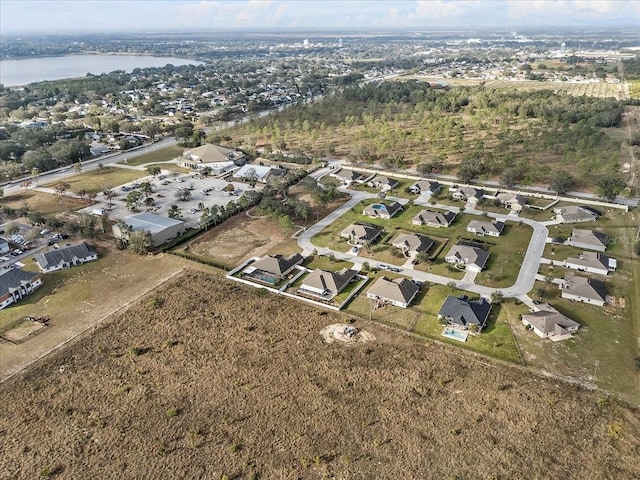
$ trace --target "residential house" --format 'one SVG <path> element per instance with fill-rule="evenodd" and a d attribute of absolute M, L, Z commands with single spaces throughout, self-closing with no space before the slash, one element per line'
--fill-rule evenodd
<path fill-rule="evenodd" d="M 486 325 L 492 306 L 484 297 L 477 300 L 471 300 L 465 295 L 460 297 L 448 296 L 437 314 L 439 320 L 445 320 L 450 324 L 466 328 L 473 326 L 480 332 Z"/>
<path fill-rule="evenodd" d="M 581 253 L 578 257 L 570 257 L 565 260 L 565 266 L 570 269 L 603 275 L 607 275 L 611 271 L 615 271 L 617 267 L 617 260 L 601 253 L 595 252 L 590 252 L 586 251 Z"/>
<path fill-rule="evenodd" d="M 356 279 L 357 271 L 345 268 L 337 272 L 334 272 L 317 269 L 311 272 L 304 280 L 299 290 L 300 293 L 319 297 L 328 301 L 340 293 L 344 288 Z"/>
<path fill-rule="evenodd" d="M 599 280 L 567 274 L 561 284 L 562 298 L 591 304 L 603 307 L 606 302 L 606 287 L 605 283 Z"/>
<path fill-rule="evenodd" d="M 406 256 L 413 256 L 421 252 L 427 252 L 434 245 L 434 241 L 427 237 L 422 235 L 411 233 L 399 233 L 391 242 L 393 246 L 401 250 Z"/>
<path fill-rule="evenodd" d="M 367 298 L 376 300 L 382 304 L 389 304 L 403 308 L 407 308 L 419 291 L 419 286 L 411 280 L 404 277 L 397 278 L 392 280 L 382 275 L 367 292 Z"/>
<path fill-rule="evenodd" d="M 251 271 L 259 270 L 267 273 L 281 279 L 285 278 L 295 267 L 303 262 L 304 259 L 298 252 L 287 257 L 280 254 L 264 256 L 255 262 L 250 266 L 254 268 Z"/>
<path fill-rule="evenodd" d="M 387 219 L 391 218 L 395 215 L 403 210 L 402 205 L 395 201 L 391 202 L 383 203 L 374 203 L 367 206 L 363 211 L 363 215 L 371 217 Z"/>
<path fill-rule="evenodd" d="M 505 225 L 504 222 L 499 221 L 495 220 L 491 221 L 484 221 L 472 220 L 468 225 L 466 231 L 479 236 L 483 236 L 487 235 L 495 237 L 499 237 L 504 229 Z"/>
<path fill-rule="evenodd" d="M 455 199 L 475 204 L 484 197 L 484 190 L 471 187 L 462 187 L 455 190 L 452 195 Z"/>
<path fill-rule="evenodd" d="M 485 266 L 488 260 L 490 253 L 482 248 L 459 243 L 451 247 L 445 258 L 446 262 L 457 265 L 461 264 L 464 265 L 467 271 L 480 272 Z"/>
<path fill-rule="evenodd" d="M 580 326 L 580 324 L 560 313 L 548 303 L 536 305 L 534 312 L 522 315 L 522 321 L 525 326 L 530 326 L 537 335 L 542 338 L 549 338 L 555 341 L 563 340 L 572 337 L 571 332 L 577 331 Z"/>
<path fill-rule="evenodd" d="M 581 222 L 596 221 L 598 217 L 598 214 L 590 209 L 580 206 L 568 206 L 554 209 L 555 217 L 558 220 L 563 223 L 576 223 Z"/>
<path fill-rule="evenodd" d="M 353 245 L 363 245 L 372 243 L 382 234 L 382 230 L 374 226 L 361 225 L 357 224 L 352 224 L 341 232 L 340 236 L 348 239 L 349 243 Z"/>
<path fill-rule="evenodd" d="M 579 248 L 604 252 L 606 249 L 608 243 L 608 239 L 607 235 L 599 231 L 582 229 L 573 229 L 571 237 L 568 239 L 567 244 Z"/>
<path fill-rule="evenodd" d="M 367 181 L 367 186 L 374 188 L 380 189 L 382 191 L 386 191 L 391 190 L 397 187 L 400 183 L 398 180 L 384 176 L 377 176 L 368 182 Z"/>
<path fill-rule="evenodd" d="M 10 251 L 9 243 L 8 242 L 5 238 L 1 237 L 0 238 L 0 254 L 2 254 L 6 253 Z"/>
<path fill-rule="evenodd" d="M 42 285 L 41 273 L 28 272 L 17 268 L 12 268 L 4 271 L 0 271 L 0 310 L 5 308 L 11 304 L 19 301 Z"/>
<path fill-rule="evenodd" d="M 511 193 L 500 193 L 496 195 L 496 197 L 504 207 L 510 210 L 520 212 L 525 206 L 527 202 L 526 197 L 519 195 Z"/>
<path fill-rule="evenodd" d="M 205 167 L 211 168 L 214 174 L 218 175 L 236 166 L 241 166 L 245 164 L 247 157 L 243 152 L 226 148 L 218 145 L 207 144 L 191 149 L 185 150 L 180 160 L 181 166 L 192 169 L 201 169 Z"/>
<path fill-rule="evenodd" d="M 430 210 L 421 210 L 412 220 L 412 224 L 417 225 L 424 225 L 436 228 L 449 227 L 456 218 L 456 214 L 450 211 L 438 212 Z"/>
<path fill-rule="evenodd" d="M 121 222 L 116 223 L 111 227 L 115 238 L 121 239 L 128 241 L 129 235 L 134 232 L 143 231 L 149 231 L 152 237 L 154 247 L 158 246 L 175 238 L 184 233 L 185 229 L 185 222 L 180 220 L 170 218 L 150 213 L 143 212 L 126 218 Z"/>
<path fill-rule="evenodd" d="M 86 243 L 83 242 L 79 244 L 52 250 L 45 253 L 38 253 L 34 255 L 34 259 L 43 273 L 45 273 L 83 264 L 97 259 L 98 255 L 96 251 Z"/>
<path fill-rule="evenodd" d="M 409 189 L 412 193 L 422 195 L 430 195 L 438 193 L 441 189 L 441 185 L 438 181 L 420 180 L 410 186 Z"/>
<path fill-rule="evenodd" d="M 345 185 L 349 185 L 353 183 L 363 183 L 366 178 L 365 174 L 361 172 L 349 169 L 342 168 L 337 172 L 330 174 L 334 177 L 338 179 Z"/>

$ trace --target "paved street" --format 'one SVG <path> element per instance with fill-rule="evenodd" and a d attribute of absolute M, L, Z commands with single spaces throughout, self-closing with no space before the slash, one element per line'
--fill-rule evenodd
<path fill-rule="evenodd" d="M 533 287 L 540 261 L 548 234 L 548 229 L 544 224 L 528 219 L 515 216 L 488 212 L 486 216 L 503 221 L 519 221 L 532 227 L 533 234 L 523 261 L 515 284 L 502 290 L 475 284 L 475 274 L 466 273 L 462 280 L 454 280 L 448 277 L 433 274 L 413 269 L 408 262 L 399 268 L 402 274 L 422 282 L 429 282 L 439 284 L 455 283 L 457 288 L 479 294 L 485 297 L 489 297 L 497 290 L 501 291 L 505 297 L 516 297 L 529 305 L 533 305 L 527 294 Z M 353 254 L 338 252 L 329 248 L 317 247 L 311 242 L 311 238 L 328 226 L 361 201 L 367 199 L 377 198 L 375 194 L 367 192 L 350 190 L 341 187 L 340 191 L 350 194 L 352 198 L 298 236 L 298 244 L 304 251 L 303 255 L 309 255 L 315 250 L 322 255 L 332 254 L 338 259 L 354 263 L 356 269 L 360 269 L 366 261 L 371 267 L 378 267 L 382 263 L 369 258 L 365 259 Z M 428 205 L 428 199 L 418 199 L 416 204 L 456 211 L 460 210 L 456 207 L 445 205 Z M 467 207 L 464 212 L 482 216 L 484 212 Z M 387 197 L 387 199 L 400 201 L 405 204 L 408 200 L 395 197 Z"/>

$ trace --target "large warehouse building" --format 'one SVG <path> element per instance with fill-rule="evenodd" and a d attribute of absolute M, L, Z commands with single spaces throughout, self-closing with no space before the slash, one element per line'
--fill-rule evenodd
<path fill-rule="evenodd" d="M 142 213 L 125 218 L 123 222 L 129 226 L 129 232 L 116 222 L 112 228 L 114 236 L 117 238 L 127 239 L 130 233 L 139 231 L 148 230 L 151 234 L 154 246 L 158 246 L 171 240 L 184 233 L 185 229 L 185 222 L 178 220 L 150 213 Z"/>

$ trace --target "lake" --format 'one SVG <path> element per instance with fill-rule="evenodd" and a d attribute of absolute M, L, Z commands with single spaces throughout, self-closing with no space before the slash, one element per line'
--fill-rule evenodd
<path fill-rule="evenodd" d="M 72 55 L 68 56 L 0 60 L 0 82 L 5 86 L 18 86 L 40 81 L 48 80 L 48 81 L 68 78 L 83 77 L 88 73 L 96 75 L 107 73 L 117 70 L 132 71 L 136 68 L 161 67 L 170 64 L 175 66 L 188 65 L 197 65 L 202 63 L 193 60 L 171 57 L 136 56 L 131 55 Z"/>

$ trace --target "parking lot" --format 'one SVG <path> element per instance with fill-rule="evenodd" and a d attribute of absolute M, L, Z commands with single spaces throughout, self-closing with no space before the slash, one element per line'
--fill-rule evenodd
<path fill-rule="evenodd" d="M 151 197 L 154 201 L 154 206 L 147 206 L 143 204 L 139 207 L 139 212 L 148 211 L 160 215 L 167 216 L 171 205 L 176 205 L 180 208 L 181 218 L 185 222 L 187 227 L 196 227 L 202 215 L 198 207 L 202 203 L 206 209 L 214 205 L 225 206 L 232 200 L 237 202 L 246 191 L 251 189 L 247 184 L 235 181 L 231 182 L 219 178 L 203 177 L 197 174 L 186 174 L 176 175 L 164 171 L 157 177 L 148 177 L 112 188 L 115 195 L 110 204 L 102 194 L 96 198 L 96 204 L 80 211 L 87 213 L 95 213 L 103 209 L 107 212 L 112 220 L 122 219 L 134 214 L 126 205 L 126 199 L 129 192 L 139 188 L 139 184 L 146 181 L 151 183 L 153 190 Z M 189 189 L 191 196 L 187 201 L 179 200 L 176 195 L 180 189 Z M 235 187 L 233 192 L 223 191 L 230 183 Z M 260 185 L 255 188 L 261 189 Z"/>

